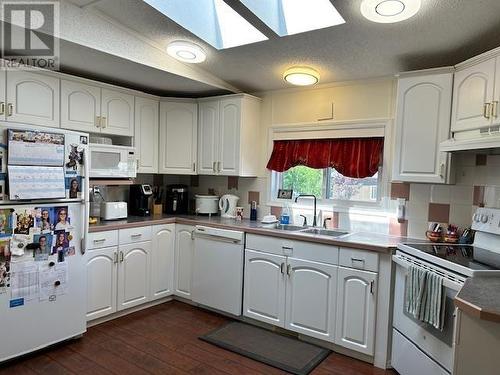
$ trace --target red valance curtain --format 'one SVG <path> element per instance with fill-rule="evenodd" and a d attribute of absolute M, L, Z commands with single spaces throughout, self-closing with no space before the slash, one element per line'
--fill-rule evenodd
<path fill-rule="evenodd" d="M 357 138 L 335 139 L 303 140 L 280 140 L 274 141 L 274 146 L 267 168 L 278 172 L 282 172 L 296 166 L 301 165 L 317 169 L 332 167 L 344 176 L 354 178 L 364 178 L 373 176 L 378 170 L 381 160 L 384 140 L 380 137 L 375 138 Z"/>

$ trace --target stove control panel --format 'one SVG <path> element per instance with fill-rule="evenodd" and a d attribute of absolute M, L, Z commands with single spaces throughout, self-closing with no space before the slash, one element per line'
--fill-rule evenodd
<path fill-rule="evenodd" d="M 478 231 L 490 233 L 495 234 L 500 234 L 500 209 L 490 208 L 478 208 L 475 212 L 472 217 L 472 229 Z"/>

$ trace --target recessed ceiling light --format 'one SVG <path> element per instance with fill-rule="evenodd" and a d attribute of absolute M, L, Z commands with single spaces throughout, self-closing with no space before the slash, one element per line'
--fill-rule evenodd
<path fill-rule="evenodd" d="M 391 23 L 403 21 L 415 15 L 419 10 L 421 6 L 421 0 L 363 0 L 361 4 L 361 12 L 365 18 L 371 21 L 381 23 Z"/>
<path fill-rule="evenodd" d="M 316 70 L 309 67 L 293 67 L 286 70 L 283 75 L 283 79 L 289 83 L 295 85 L 304 86 L 311 85 L 315 84 L 319 82 L 320 76 Z"/>
<path fill-rule="evenodd" d="M 175 41 L 168 44 L 167 53 L 171 56 L 183 62 L 192 63 L 200 63 L 206 60 L 206 54 L 202 48 L 196 44 L 191 42 L 185 41 Z"/>

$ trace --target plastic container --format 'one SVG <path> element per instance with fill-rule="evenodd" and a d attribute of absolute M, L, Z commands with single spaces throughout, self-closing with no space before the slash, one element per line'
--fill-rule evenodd
<path fill-rule="evenodd" d="M 282 208 L 282 211 L 280 219 L 280 224 L 290 224 L 290 209 L 288 204 L 284 204 L 286 205 Z"/>

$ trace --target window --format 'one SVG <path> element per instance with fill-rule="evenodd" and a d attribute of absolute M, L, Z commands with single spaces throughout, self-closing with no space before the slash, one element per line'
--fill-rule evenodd
<path fill-rule="evenodd" d="M 303 166 L 296 166 L 282 173 L 274 172 L 274 191 L 280 188 L 294 190 L 294 196 L 301 194 L 313 194 L 321 199 L 328 200 L 348 202 L 359 202 L 374 203 L 379 200 L 380 184 L 380 180 L 381 170 L 372 177 L 360 179 L 345 177 L 332 168 L 322 169 L 315 169 Z"/>

